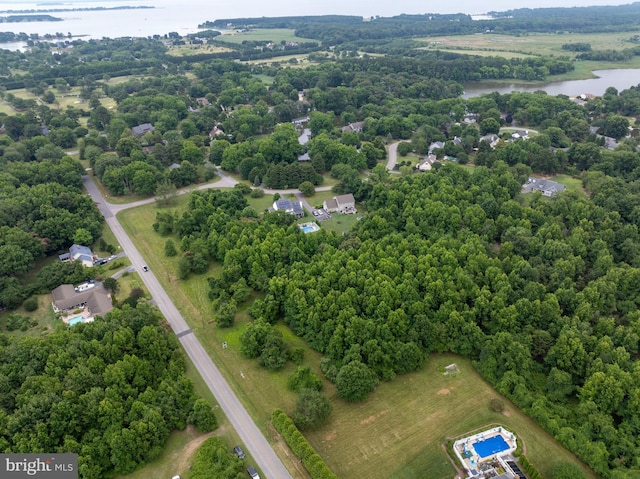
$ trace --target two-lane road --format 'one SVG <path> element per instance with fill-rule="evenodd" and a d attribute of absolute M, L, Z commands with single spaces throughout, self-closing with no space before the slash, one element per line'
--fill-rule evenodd
<path fill-rule="evenodd" d="M 247 448 L 252 454 L 257 464 L 268 479 L 292 479 L 291 475 L 277 456 L 263 434 L 257 427 L 220 372 L 191 330 L 157 279 L 152 271 L 142 272 L 145 261 L 124 230 L 115 215 L 117 211 L 140 204 L 152 202 L 153 200 L 126 205 L 111 205 L 106 203 L 97 187 L 88 176 L 83 176 L 83 184 L 104 216 L 115 237 L 126 253 L 135 269 L 140 272 L 140 276 L 155 302 L 179 339 L 184 349 L 205 382 L 215 397 L 223 411 Z M 220 181 L 208 187 L 221 187 Z"/>

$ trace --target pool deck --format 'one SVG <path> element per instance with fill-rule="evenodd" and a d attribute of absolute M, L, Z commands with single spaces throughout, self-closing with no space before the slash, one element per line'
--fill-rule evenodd
<path fill-rule="evenodd" d="M 71 312 L 68 314 L 61 317 L 62 321 L 69 326 L 69 320 L 73 319 L 73 318 L 81 316 L 83 318 L 82 323 L 91 322 L 95 319 L 89 310 L 87 306 L 85 306 L 80 313 L 75 313 Z M 76 322 L 71 325 L 77 324 Z"/>
<path fill-rule="evenodd" d="M 319 231 L 321 227 L 314 222 L 307 222 L 298 225 L 301 230 L 305 233 L 309 233 Z"/>
<path fill-rule="evenodd" d="M 507 456 L 512 454 L 517 448 L 516 439 L 514 434 L 500 426 L 463 438 L 455 441 L 453 449 L 461 464 L 463 464 L 467 475 L 467 479 L 485 477 L 483 470 L 489 468 L 491 463 L 497 461 L 503 465 L 502 456 Z M 497 436 L 501 436 L 509 447 L 508 449 L 483 458 L 474 450 L 473 445 L 475 442 L 486 440 Z"/>

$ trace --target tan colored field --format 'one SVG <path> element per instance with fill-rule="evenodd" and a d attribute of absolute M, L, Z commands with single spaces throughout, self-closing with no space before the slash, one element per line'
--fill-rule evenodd
<path fill-rule="evenodd" d="M 166 52 L 170 55 L 179 57 L 200 54 L 218 53 L 232 51 L 232 49 L 225 47 L 213 45 L 181 45 L 173 46 Z"/>
<path fill-rule="evenodd" d="M 637 45 L 627 40 L 638 32 L 625 32 L 623 33 L 579 34 L 535 34 L 518 36 L 510 35 L 501 35 L 492 33 L 454 36 L 422 38 L 418 40 L 427 43 L 427 48 L 432 49 L 460 50 L 460 53 L 478 54 L 477 52 L 483 51 L 516 53 L 526 55 L 549 55 L 574 57 L 575 53 L 566 51 L 561 48 L 562 44 L 583 42 L 591 44 L 593 50 L 601 50 L 608 49 L 619 50 Z"/>

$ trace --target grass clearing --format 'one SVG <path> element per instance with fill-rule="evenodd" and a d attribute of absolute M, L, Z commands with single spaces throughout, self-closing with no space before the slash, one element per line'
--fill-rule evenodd
<path fill-rule="evenodd" d="M 586 192 L 582 185 L 582 180 L 568 175 L 558 175 L 550 178 L 550 179 L 566 186 L 568 191 L 577 192 L 583 194 L 581 195 L 586 195 Z"/>
<path fill-rule="evenodd" d="M 326 229 L 329 231 L 333 231 L 339 234 L 344 234 L 350 231 L 358 220 L 361 215 L 360 213 L 356 214 L 349 214 L 331 213 L 332 218 L 321 222 L 321 227 Z"/>
<path fill-rule="evenodd" d="M 316 42 L 316 40 L 295 36 L 295 29 L 278 28 L 268 29 L 256 29 L 258 28 L 244 31 L 237 31 L 229 33 L 225 33 L 215 38 L 215 40 L 219 40 L 223 42 L 241 44 L 246 41 L 265 42 L 272 42 L 276 44 L 279 44 L 284 41 L 301 42 Z"/>
<path fill-rule="evenodd" d="M 551 470 L 560 462 L 572 462 L 583 467 L 573 456 L 506 399 L 501 397 L 479 375 L 468 360 L 449 354 L 433 354 L 421 371 L 400 376 L 390 382 L 382 383 L 365 403 L 352 404 L 333 398 L 334 410 L 329 423 L 319 430 L 305 435 L 338 477 L 368 477 L 395 479 L 412 479 L 418 477 L 450 479 L 456 472 L 441 447 L 447 440 L 488 424 L 502 424 L 524 441 L 527 456 L 538 469 L 543 477 L 551 477 Z M 502 414 L 490 410 L 490 400 L 497 397 L 502 399 L 506 406 Z M 445 376 L 442 371 L 445 366 L 455 362 L 461 371 L 456 375 Z M 584 468 L 588 478 L 597 477 Z"/>
<path fill-rule="evenodd" d="M 637 46 L 628 40 L 639 32 L 623 32 L 619 33 L 575 34 L 532 34 L 524 35 L 476 34 L 455 36 L 429 37 L 417 39 L 427 45 L 420 49 L 445 50 L 463 54 L 487 56 L 501 56 L 507 58 L 523 58 L 529 56 L 549 56 L 575 58 L 577 53 L 566 51 L 561 48 L 563 44 L 574 43 L 589 43 L 593 50 L 620 50 Z M 640 68 L 640 58 L 636 57 L 627 62 L 607 62 L 579 61 L 574 63 L 576 70 L 552 77 L 554 81 L 561 81 L 594 78 L 593 70 L 598 70 L 618 68 Z"/>

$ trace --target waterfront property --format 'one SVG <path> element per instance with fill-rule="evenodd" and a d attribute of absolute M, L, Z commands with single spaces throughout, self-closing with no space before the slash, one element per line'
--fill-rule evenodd
<path fill-rule="evenodd" d="M 465 470 L 467 479 L 479 479 L 500 477 L 506 479 L 514 479 L 519 477 L 519 471 L 515 464 L 515 459 L 512 455 L 517 446 L 515 435 L 499 426 L 458 440 L 454 444 L 454 451 Z"/>

